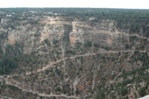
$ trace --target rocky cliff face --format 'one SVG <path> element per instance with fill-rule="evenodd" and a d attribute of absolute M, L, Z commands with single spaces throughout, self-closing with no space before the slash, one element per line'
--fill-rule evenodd
<path fill-rule="evenodd" d="M 149 39 L 138 34 L 134 34 L 129 32 L 129 30 L 117 29 L 117 21 L 108 19 L 96 20 L 93 18 L 88 18 L 87 20 L 83 20 L 80 18 L 75 18 L 71 16 L 36 16 L 35 17 L 33 13 L 30 17 L 23 17 L 23 13 L 15 21 L 13 17 L 2 17 L 0 27 L 0 50 L 1 64 L 5 64 L 6 67 L 10 66 L 11 70 L 6 70 L 6 68 L 1 69 L 0 90 L 1 97 L 10 97 L 16 99 L 86 99 L 134 99 L 141 96 L 143 89 L 147 94 L 148 84 L 148 79 L 146 82 L 147 76 L 143 76 L 148 74 L 148 61 L 149 57 L 148 48 Z M 12 58 L 11 60 L 8 58 Z M 17 66 L 14 68 L 12 67 Z"/>
<path fill-rule="evenodd" d="M 120 41 L 122 47 L 123 46 L 122 41 L 122 37 L 127 39 L 129 34 L 125 33 L 126 32 L 122 33 L 122 32 L 117 30 L 116 27 L 116 22 L 112 20 L 100 20 L 96 22 L 93 20 L 82 21 L 78 19 L 75 19 L 67 20 L 67 17 L 62 17 L 56 16 L 58 17 L 51 17 L 53 16 L 49 17 L 40 18 L 37 20 L 36 21 L 33 17 L 32 21 L 34 21 L 34 23 L 29 20 L 25 19 L 20 21 L 16 20 L 18 22 L 15 22 L 14 24 L 13 19 L 1 19 L 4 20 L 10 20 L 7 22 L 1 22 L 1 35 L 6 35 L 6 36 L 5 40 L 1 41 L 3 42 L 2 45 L 5 46 L 9 44 L 9 45 L 13 45 L 18 42 L 20 42 L 24 45 L 23 49 L 23 53 L 30 53 L 36 49 L 38 49 L 36 47 L 44 42 L 44 40 L 49 40 L 51 45 L 54 39 L 60 41 L 58 40 L 65 38 L 65 40 L 68 40 L 68 45 L 72 45 L 72 46 L 78 43 L 80 43 L 84 44 L 84 42 L 89 41 L 93 42 L 97 44 L 100 44 L 104 46 L 110 46 L 114 44 L 117 45 L 119 39 L 121 42 Z"/>

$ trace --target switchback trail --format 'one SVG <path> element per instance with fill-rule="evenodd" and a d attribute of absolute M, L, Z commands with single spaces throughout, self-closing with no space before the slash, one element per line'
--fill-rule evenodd
<path fill-rule="evenodd" d="M 81 55 L 77 55 L 69 57 L 66 57 L 59 60 L 55 62 L 50 63 L 47 65 L 43 67 L 36 70 L 37 71 L 30 72 L 26 72 L 26 75 L 28 75 L 41 72 L 53 67 L 54 67 L 54 65 L 59 63 L 67 59 L 72 59 L 76 58 L 81 57 L 93 56 L 99 54 L 104 54 L 113 53 L 126 52 L 124 53 L 129 52 L 133 52 L 136 50 L 129 50 L 115 51 L 107 51 L 104 50 L 100 51 L 96 53 L 89 53 Z M 143 52 L 141 53 L 147 52 L 145 51 L 139 50 L 139 52 Z"/>
<path fill-rule="evenodd" d="M 37 91 L 31 90 L 29 88 L 29 90 L 22 88 L 19 86 L 18 87 L 19 83 L 15 82 L 15 83 L 10 82 L 6 77 L 5 79 L 5 84 L 10 85 L 16 87 L 22 91 L 24 92 L 28 92 L 34 94 L 34 95 L 37 94 L 38 96 L 49 97 L 49 98 L 52 97 L 64 97 L 70 99 L 70 98 L 73 99 L 78 99 L 78 97 L 74 96 L 70 95 L 72 96 L 69 96 L 65 94 L 55 94 L 51 93 L 49 94 L 41 93 Z"/>
<path fill-rule="evenodd" d="M 15 74 L 13 75 L 7 75 L 7 77 L 3 76 L 0 77 L 4 79 L 5 79 L 5 83 L 8 85 L 14 86 L 21 90 L 25 92 L 29 92 L 33 94 L 36 94 L 40 96 L 47 97 L 64 97 L 70 99 L 70 98 L 73 99 L 79 99 L 78 97 L 74 95 L 73 97 L 73 95 L 69 96 L 65 94 L 60 93 L 62 94 L 55 94 L 51 93 L 51 94 L 40 93 L 40 92 L 28 89 L 25 89 L 19 86 L 20 85 L 17 81 L 13 81 L 13 82 L 9 80 L 9 77 L 18 76 Z M 102 53 L 100 54 L 114 53 L 125 52 L 123 53 L 129 52 L 133 52 L 136 50 L 131 50 L 117 51 L 108 51 L 102 50 L 102 51 L 95 53 L 89 53 L 81 55 L 77 55 L 69 57 L 66 57 L 50 64 L 51 65 L 46 65 L 45 67 L 41 68 L 40 67 L 37 71 L 31 72 L 27 72 L 26 75 L 29 75 L 33 73 L 38 73 L 46 70 L 52 67 L 56 64 L 61 62 L 67 59 L 72 59 L 80 57 L 83 57 L 96 55 Z M 146 52 L 147 51 L 142 51 L 140 50 L 138 51 L 142 53 Z"/>

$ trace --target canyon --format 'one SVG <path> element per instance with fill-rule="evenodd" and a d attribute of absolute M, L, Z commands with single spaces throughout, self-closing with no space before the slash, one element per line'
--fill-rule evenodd
<path fill-rule="evenodd" d="M 61 12 L 60 13 L 54 12 L 51 13 L 39 11 L 28 11 L 20 12 L 16 11 L 12 12 L 0 11 L 0 81 L 0 98 L 3 99 L 134 99 L 145 96 L 149 93 L 149 82 L 148 78 L 149 70 L 148 63 L 149 65 L 149 44 L 148 29 L 143 29 L 148 27 L 148 21 L 141 19 L 136 19 L 136 23 L 132 21 L 133 24 L 139 24 L 139 30 L 135 32 L 130 28 L 124 28 L 125 25 L 130 27 L 130 21 L 119 22 L 117 19 L 107 18 L 98 18 L 93 15 L 91 16 L 85 16 L 66 15 Z M 106 8 L 104 13 L 108 13 Z M 120 27 L 120 22 L 123 27 Z"/>

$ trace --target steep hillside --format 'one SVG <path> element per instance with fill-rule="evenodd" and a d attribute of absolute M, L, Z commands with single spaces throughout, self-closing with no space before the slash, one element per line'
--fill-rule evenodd
<path fill-rule="evenodd" d="M 16 99 L 135 99 L 147 95 L 149 92 L 149 82 L 148 78 L 149 70 L 149 52 L 148 23 L 147 19 L 148 15 L 147 11 L 142 12 L 141 10 L 124 10 L 102 9 L 98 13 L 97 9 L 90 9 L 91 13 L 86 9 L 84 13 L 80 14 L 77 10 L 70 9 L 58 10 L 48 9 L 44 11 L 35 9 L 18 10 L 16 9 L 1 9 L 0 14 L 0 98 L 5 99 L 5 98 Z M 80 9 L 80 11 L 84 11 L 84 9 Z M 144 13 L 141 17 L 140 13 Z M 130 20 L 126 19 L 130 16 Z M 134 19 L 135 15 L 137 19 Z"/>

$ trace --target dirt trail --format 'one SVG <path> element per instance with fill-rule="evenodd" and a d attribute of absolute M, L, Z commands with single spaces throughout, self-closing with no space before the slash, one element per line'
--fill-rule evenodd
<path fill-rule="evenodd" d="M 67 59 L 72 59 L 76 58 L 81 57 L 93 56 L 98 54 L 102 54 L 113 53 L 126 52 L 124 53 L 129 52 L 133 52 L 136 50 L 131 50 L 117 51 L 103 51 L 105 50 L 95 53 L 89 53 L 81 55 L 77 55 L 69 57 L 66 57 L 59 60 L 55 62 L 51 63 L 50 63 L 47 65 L 43 67 L 36 70 L 37 71 L 30 72 L 26 72 L 26 75 L 29 75 L 34 73 L 38 73 L 46 70 L 52 67 L 54 67 L 54 65 L 66 60 Z M 147 51 L 143 51 L 141 50 L 138 52 L 143 52 L 143 53 Z"/>
<path fill-rule="evenodd" d="M 139 38 L 148 40 L 149 42 L 149 38 L 136 34 L 138 33 L 134 34 L 131 34 L 123 32 L 114 32 L 103 30 L 96 30 L 96 29 L 94 30 L 99 32 L 97 33 L 103 33 L 111 35 L 119 35 L 117 34 L 122 35 L 124 35 L 129 37 L 130 36 L 135 36 Z"/>
<path fill-rule="evenodd" d="M 137 34 L 133 34 L 123 33 L 122 33 L 121 32 L 117 34 L 121 34 L 128 36 L 135 36 L 142 39 L 147 39 L 149 42 L 149 38 L 141 36 Z"/>
<path fill-rule="evenodd" d="M 53 96 L 58 97 L 64 97 L 70 99 L 68 98 L 75 99 L 80 99 L 78 97 L 74 95 L 75 96 L 70 96 L 63 94 L 62 93 L 57 95 L 58 94 L 52 94 L 54 93 L 49 94 L 41 93 L 40 92 L 28 89 L 29 90 L 20 87 L 19 85 L 21 85 L 16 81 L 11 82 L 9 79 L 9 77 L 17 76 L 15 75 L 17 74 L 14 75 L 7 75 L 7 77 L 3 76 L 0 76 L 0 77 L 4 79 L 6 84 L 9 85 L 15 86 L 16 87 L 25 92 L 29 92 L 33 94 L 36 94 L 40 96 L 49 97 L 55 97 Z M 56 64 L 61 62 L 67 59 L 72 59 L 80 57 L 83 57 L 96 55 L 102 53 L 103 54 L 112 53 L 127 52 L 134 52 L 134 50 L 130 50 L 118 51 L 108 51 L 102 50 L 102 51 L 95 53 L 89 53 L 81 55 L 72 56 L 70 57 L 66 57 L 50 64 L 51 65 L 48 65 L 42 68 L 40 68 L 36 71 L 31 73 L 32 72 L 27 72 L 26 75 L 29 75 L 33 73 L 36 73 L 44 71 L 47 69 L 51 68 L 52 67 Z M 141 51 L 142 50 L 138 51 L 143 53 L 147 51 Z"/>
<path fill-rule="evenodd" d="M 67 59 L 72 59 L 80 57 L 92 56 L 97 54 L 101 53 L 105 54 L 103 53 L 117 53 L 117 51 L 100 51 L 102 52 L 93 53 L 89 53 L 81 55 L 77 55 L 69 57 L 66 57 L 59 60 L 55 62 L 50 63 L 47 65 L 41 68 L 37 69 L 37 71 L 30 72 L 26 72 L 26 75 L 31 75 L 29 74 L 37 73 L 47 70 L 49 68 L 53 67 L 54 65 L 66 60 Z"/>
<path fill-rule="evenodd" d="M 30 93 L 39 95 L 40 96 L 47 97 L 51 98 L 49 97 L 64 97 L 70 99 L 68 98 L 74 99 L 78 99 L 78 97 L 74 96 L 70 96 L 63 94 L 52 94 L 54 93 L 49 94 L 41 93 L 37 91 L 32 90 L 28 90 L 20 87 L 19 85 L 18 87 L 19 83 L 17 82 L 13 83 L 11 82 L 6 78 L 5 77 L 5 82 L 8 86 L 9 85 L 16 87 L 21 90 L 25 92 L 30 92 Z"/>

